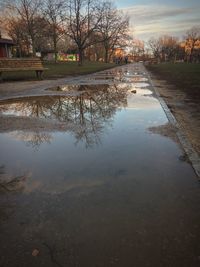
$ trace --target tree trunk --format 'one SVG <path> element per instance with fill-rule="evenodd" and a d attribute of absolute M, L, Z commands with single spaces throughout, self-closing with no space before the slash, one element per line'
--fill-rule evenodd
<path fill-rule="evenodd" d="M 34 57 L 36 57 L 36 52 L 35 41 L 33 37 L 31 38 L 32 40 L 31 39 L 32 43 L 32 52 Z"/>
<path fill-rule="evenodd" d="M 194 45 L 192 45 L 190 55 L 190 63 L 194 62 L 193 61 L 193 57 L 194 49 Z"/>
<path fill-rule="evenodd" d="M 104 59 L 105 63 L 108 63 L 108 47 L 105 46 L 105 58 Z"/>
<path fill-rule="evenodd" d="M 83 65 L 83 49 L 81 48 L 78 49 L 79 53 L 79 60 L 78 65 L 81 66 Z"/>
<path fill-rule="evenodd" d="M 57 41 L 55 37 L 53 41 L 54 43 L 54 58 L 56 64 L 57 62 L 58 53 L 57 50 Z"/>

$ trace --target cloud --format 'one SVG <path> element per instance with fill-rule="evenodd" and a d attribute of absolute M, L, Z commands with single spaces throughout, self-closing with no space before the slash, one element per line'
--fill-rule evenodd
<path fill-rule="evenodd" d="M 150 20 L 154 19 L 153 20 L 172 17 L 179 15 L 183 15 L 186 14 L 191 13 L 192 9 L 190 8 L 177 8 L 159 5 L 140 5 L 138 6 L 134 6 L 130 8 L 124 8 L 123 10 L 136 19 L 146 20 L 146 21 Z"/>
<path fill-rule="evenodd" d="M 151 36 L 167 34 L 182 36 L 184 32 L 193 26 L 199 25 L 199 19 L 200 7 L 183 7 L 160 5 L 137 5 L 122 9 L 124 13 L 128 14 L 130 18 L 130 22 L 132 30 L 137 37 L 144 39 L 150 38 Z"/>

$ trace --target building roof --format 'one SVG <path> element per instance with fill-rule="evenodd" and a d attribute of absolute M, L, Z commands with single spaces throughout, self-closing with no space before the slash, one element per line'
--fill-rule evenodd
<path fill-rule="evenodd" d="M 0 44 L 3 44 L 14 45 L 14 42 L 10 39 L 0 38 Z"/>

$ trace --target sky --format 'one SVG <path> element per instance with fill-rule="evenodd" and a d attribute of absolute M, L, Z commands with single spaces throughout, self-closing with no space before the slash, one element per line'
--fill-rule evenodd
<path fill-rule="evenodd" d="M 182 38 L 188 29 L 192 28 L 194 26 L 200 26 L 200 0 L 116 0 L 114 2 L 118 9 L 122 9 L 125 13 L 129 15 L 130 19 L 130 23 L 131 31 L 135 37 L 141 39 L 145 41 L 152 37 L 157 37 L 161 35 L 167 35 L 176 36 Z"/>

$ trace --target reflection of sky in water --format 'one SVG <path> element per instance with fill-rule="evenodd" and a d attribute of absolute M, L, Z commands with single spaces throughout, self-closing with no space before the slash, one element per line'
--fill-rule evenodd
<path fill-rule="evenodd" d="M 134 85 L 134 87 L 138 88 L 142 88 L 150 86 L 149 83 L 143 83 L 145 82 L 141 83 L 143 82 L 140 82 L 132 84 Z M 129 81 L 129 79 L 123 79 L 128 81 Z M 130 83 L 131 81 L 132 83 L 132 79 L 130 79 Z"/>
<path fill-rule="evenodd" d="M 55 193 L 77 189 L 81 192 L 84 188 L 88 190 L 108 182 L 111 179 L 116 179 L 122 177 L 129 179 L 133 174 L 141 176 L 144 168 L 148 169 L 157 162 L 162 160 L 159 155 L 162 151 L 162 146 L 167 146 L 171 150 L 175 144 L 165 138 L 149 134 L 147 130 L 148 127 L 161 125 L 167 122 L 166 117 L 157 100 L 151 95 L 151 91 L 144 89 L 138 89 L 136 94 L 131 93 L 132 87 L 128 87 L 127 103 L 127 107 L 118 109 L 118 105 L 114 106 L 115 112 L 110 114 L 112 120 L 104 120 L 99 128 L 96 129 L 89 138 L 97 138 L 98 142 L 93 141 L 91 146 L 84 146 L 87 141 L 87 137 L 81 139 L 77 142 L 77 133 L 73 133 L 73 127 L 69 130 L 58 131 L 60 129 L 45 132 L 45 128 L 39 130 L 34 133 L 34 129 L 27 131 L 14 131 L 8 134 L 1 134 L 1 161 L 12 174 L 17 173 L 18 175 L 26 173 L 31 173 L 31 177 L 26 183 L 25 192 L 29 192 L 36 189 L 44 192 Z M 44 138 L 36 149 L 34 149 L 34 140 L 38 138 Z M 25 112 L 20 110 L 14 115 L 29 115 L 28 107 Z M 10 110 L 4 112 L 6 114 L 12 114 L 12 107 L 17 104 L 10 104 Z M 109 106 L 104 106 L 106 111 Z M 52 114 L 47 110 L 47 115 Z M 100 120 L 101 116 L 96 118 Z M 97 109 L 97 113 L 101 112 Z M 140 168 L 138 164 L 140 161 Z M 89 100 L 87 99 L 87 105 Z"/>

